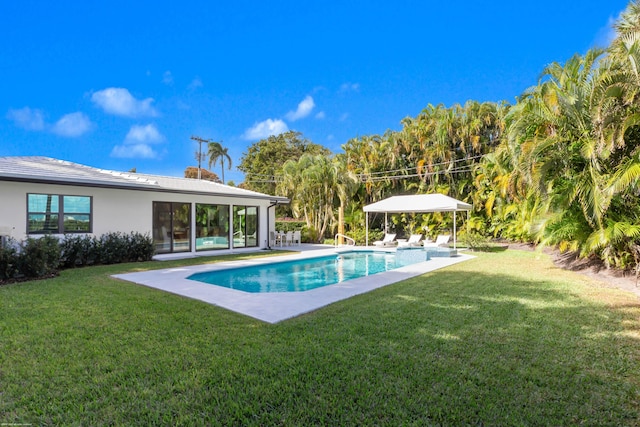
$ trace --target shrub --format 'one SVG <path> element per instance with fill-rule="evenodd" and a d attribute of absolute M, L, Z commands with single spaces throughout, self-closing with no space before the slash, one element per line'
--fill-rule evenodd
<path fill-rule="evenodd" d="M 126 260 L 128 247 L 127 236 L 119 232 L 114 232 L 110 233 L 107 233 L 101 236 L 99 242 L 99 262 L 103 264 L 114 264 L 123 262 Z"/>
<path fill-rule="evenodd" d="M 137 262 L 147 261 L 151 260 L 155 252 L 153 240 L 149 234 L 145 234 L 134 232 L 129 237 L 129 257 L 128 261 Z"/>
<path fill-rule="evenodd" d="M 45 236 L 37 239 L 29 238 L 18 246 L 14 241 L 0 248 L 0 283 L 14 280 L 46 277 L 56 274 L 60 268 L 72 268 L 87 265 L 145 261 L 151 260 L 155 252 L 153 241 L 149 235 L 133 232 L 129 235 L 122 233 L 117 232 L 105 234 L 99 238 L 89 236 L 77 236 L 69 235 L 60 240 L 51 236 Z"/>
<path fill-rule="evenodd" d="M 6 245 L 0 245 L 0 282 L 7 281 L 15 278 L 18 273 L 18 256 L 14 240 L 10 240 Z"/>
<path fill-rule="evenodd" d="M 483 251 L 490 250 L 491 246 L 490 240 L 486 237 L 474 232 L 466 233 L 462 235 L 460 240 L 463 245 L 467 246 L 471 250 Z"/>
<path fill-rule="evenodd" d="M 275 229 L 279 231 L 285 231 L 283 232 L 291 231 L 302 230 L 306 223 L 304 221 L 288 220 L 275 220 Z"/>
<path fill-rule="evenodd" d="M 350 231 L 345 234 L 356 241 L 356 245 L 365 245 L 366 241 L 366 229 L 358 229 Z M 384 235 L 384 232 L 379 230 L 369 230 L 369 243 L 382 239 Z"/>
<path fill-rule="evenodd" d="M 120 232 L 106 233 L 99 238 L 88 236 L 67 236 L 60 243 L 62 254 L 61 260 L 63 268 L 69 268 L 97 264 L 111 264 L 125 262 L 150 261 L 155 253 L 153 242 L 149 235 L 135 232 L 128 235 Z"/>
<path fill-rule="evenodd" d="M 71 268 L 95 264 L 99 261 L 99 242 L 94 236 L 66 236 L 60 243 L 61 249 L 61 264 L 63 268 Z"/>
<path fill-rule="evenodd" d="M 134 232 L 128 235 L 118 232 L 113 232 L 102 235 L 99 240 L 99 262 L 103 264 L 110 264 L 128 262 L 147 261 L 151 259 L 154 253 L 154 246 L 151 237 L 147 234 L 142 234 Z"/>
<path fill-rule="evenodd" d="M 305 226 L 302 230 L 301 234 L 301 238 L 303 242 L 307 242 L 316 243 L 320 241 L 321 237 L 319 231 L 314 228 L 308 228 Z"/>
<path fill-rule="evenodd" d="M 19 272 L 26 277 L 35 278 L 45 277 L 57 274 L 60 266 L 60 260 L 61 250 L 58 239 L 48 235 L 37 239 L 29 238 L 21 245 L 21 249 L 17 258 Z"/>

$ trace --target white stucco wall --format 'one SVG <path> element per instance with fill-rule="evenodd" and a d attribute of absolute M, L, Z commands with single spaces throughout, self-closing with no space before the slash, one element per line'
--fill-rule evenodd
<path fill-rule="evenodd" d="M 267 221 L 267 208 L 271 203 L 267 200 L 248 198 L 226 197 L 159 192 L 100 188 L 34 183 L 10 182 L 0 181 L 0 232 L 9 228 L 11 237 L 17 240 L 24 240 L 27 236 L 27 193 L 92 196 L 93 234 L 97 236 L 110 232 L 121 232 L 125 233 L 136 232 L 152 234 L 152 212 L 153 202 L 176 202 L 258 206 L 259 230 L 258 247 L 265 247 L 268 238 Z M 275 211 L 272 207 L 269 211 L 269 226 L 274 229 Z M 195 227 L 192 227 L 192 242 L 195 242 Z"/>

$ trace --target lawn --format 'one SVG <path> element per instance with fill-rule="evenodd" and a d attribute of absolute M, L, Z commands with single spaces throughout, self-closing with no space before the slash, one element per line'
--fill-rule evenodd
<path fill-rule="evenodd" d="M 631 294 L 604 287 L 582 276 L 555 268 L 546 255 L 521 251 L 479 254 L 476 259 L 346 300 L 274 326 L 197 301 L 109 278 L 110 274 L 203 262 L 192 260 L 96 267 L 65 271 L 56 279 L 0 286 L 0 422 L 42 425 L 306 425 L 640 425 L 640 300 Z"/>

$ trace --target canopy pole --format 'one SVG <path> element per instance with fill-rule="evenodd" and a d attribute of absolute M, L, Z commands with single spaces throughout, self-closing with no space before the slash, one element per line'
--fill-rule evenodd
<path fill-rule="evenodd" d="M 369 223 L 368 218 L 368 212 L 365 212 L 366 224 L 365 242 L 365 246 L 368 246 L 368 227 Z"/>
<path fill-rule="evenodd" d="M 388 214 L 389 213 L 385 212 L 385 224 L 384 231 L 386 235 L 388 232 Z"/>
<path fill-rule="evenodd" d="M 454 215 L 453 228 L 454 246 L 454 250 L 456 250 L 457 233 L 456 230 L 456 212 L 454 209 Z"/>

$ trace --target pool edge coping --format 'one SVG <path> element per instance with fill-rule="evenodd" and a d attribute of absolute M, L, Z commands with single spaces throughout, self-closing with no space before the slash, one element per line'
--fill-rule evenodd
<path fill-rule="evenodd" d="M 468 254 L 461 254 L 448 258 L 437 258 L 388 271 L 302 292 L 276 293 L 252 293 L 231 289 L 187 279 L 192 274 L 207 271 L 213 271 L 246 266 L 253 266 L 285 261 L 319 257 L 344 252 L 338 249 L 327 249 L 272 257 L 214 263 L 130 273 L 116 274 L 111 277 L 212 304 L 265 322 L 274 324 L 318 309 L 333 303 L 395 283 L 471 259 L 476 257 Z M 360 247 L 353 250 L 371 250 L 373 249 Z"/>

